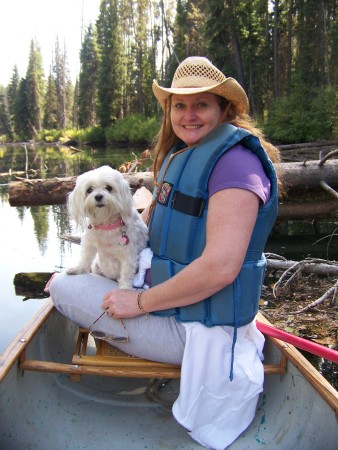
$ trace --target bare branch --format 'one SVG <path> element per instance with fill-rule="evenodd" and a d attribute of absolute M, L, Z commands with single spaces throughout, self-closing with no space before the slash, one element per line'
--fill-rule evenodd
<path fill-rule="evenodd" d="M 331 296 L 331 294 L 333 294 L 334 298 L 338 290 L 338 279 L 335 284 L 328 290 L 318 299 L 313 302 L 300 310 L 295 312 L 291 312 L 288 314 L 299 314 L 309 310 L 312 308 L 313 308 L 324 302 L 327 298 Z"/>
<path fill-rule="evenodd" d="M 324 181 L 320 181 L 320 183 L 319 183 L 322 188 L 328 192 L 337 199 L 338 199 L 338 195 L 337 191 L 336 191 L 332 188 Z"/>
<path fill-rule="evenodd" d="M 292 282 L 301 272 L 305 272 L 305 269 L 314 264 L 329 266 L 338 267 L 338 263 L 334 261 L 330 261 L 318 258 L 307 258 L 303 260 L 295 262 L 293 261 L 289 261 L 290 267 L 287 268 L 276 283 L 273 288 L 273 295 L 277 300 L 278 294 L 278 290 L 281 286 L 284 281 L 285 287 L 289 286 Z M 285 280 L 287 276 L 291 277 L 286 281 Z"/>
<path fill-rule="evenodd" d="M 338 149 L 336 149 L 331 151 L 326 155 L 324 155 L 326 156 L 322 158 L 318 164 L 319 167 L 324 165 L 326 161 L 332 157 L 333 156 L 338 154 Z"/>

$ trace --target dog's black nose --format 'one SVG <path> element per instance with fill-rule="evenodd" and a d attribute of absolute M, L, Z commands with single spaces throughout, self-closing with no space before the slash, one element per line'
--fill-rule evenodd
<path fill-rule="evenodd" d="M 102 201 L 103 197 L 103 195 L 101 194 L 99 194 L 95 196 L 95 200 L 98 202 Z"/>

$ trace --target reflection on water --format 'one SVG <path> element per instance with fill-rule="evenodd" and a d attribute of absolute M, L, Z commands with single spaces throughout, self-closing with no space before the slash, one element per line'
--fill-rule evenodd
<path fill-rule="evenodd" d="M 45 178 L 74 176 L 105 164 L 118 168 L 123 162 L 132 160 L 143 150 L 107 148 L 81 148 L 79 153 L 66 146 L 21 144 L 23 145 L 0 145 L 0 212 L 1 256 L 0 267 L 1 283 L 0 306 L 1 316 L 0 339 L 0 354 L 34 313 L 42 305 L 43 299 L 23 301 L 24 296 L 16 294 L 13 282 L 15 274 L 22 272 L 52 272 L 61 270 L 65 267 L 71 265 L 73 260 L 78 258 L 79 246 L 60 239 L 59 235 L 74 233 L 66 209 L 64 205 L 25 207 L 10 207 L 8 201 L 8 183 L 15 180 L 17 176 L 27 178 Z"/>

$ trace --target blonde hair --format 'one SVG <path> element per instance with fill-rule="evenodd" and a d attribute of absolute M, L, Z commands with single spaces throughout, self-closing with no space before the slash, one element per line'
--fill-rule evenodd
<path fill-rule="evenodd" d="M 279 149 L 266 140 L 262 132 L 255 124 L 252 118 L 247 114 L 240 114 L 237 112 L 235 107 L 224 98 L 214 94 L 212 95 L 216 95 L 218 102 L 223 113 L 223 123 L 229 123 L 235 126 L 243 128 L 249 131 L 260 140 L 262 146 L 273 163 L 277 163 L 281 161 Z M 160 129 L 153 142 L 152 147 L 152 151 L 154 155 L 154 163 L 153 167 L 154 175 L 154 179 L 157 180 L 158 175 L 165 158 L 172 147 L 180 141 L 173 130 L 170 118 L 171 96 L 165 102 L 163 110 L 164 113 Z"/>

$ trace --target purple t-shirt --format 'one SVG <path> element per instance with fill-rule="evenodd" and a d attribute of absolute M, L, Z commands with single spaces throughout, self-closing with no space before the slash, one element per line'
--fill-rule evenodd
<path fill-rule="evenodd" d="M 215 193 L 221 190 L 229 188 L 239 188 L 251 191 L 258 196 L 263 204 L 267 202 L 270 196 L 270 181 L 266 174 L 258 157 L 253 153 L 242 145 L 238 144 L 224 154 L 216 164 L 211 174 L 208 185 L 209 194 L 209 198 Z"/>

